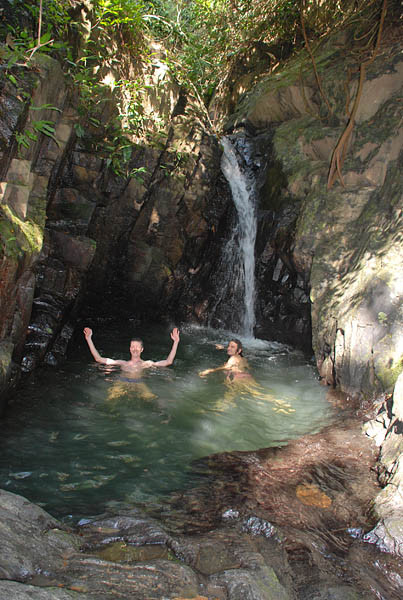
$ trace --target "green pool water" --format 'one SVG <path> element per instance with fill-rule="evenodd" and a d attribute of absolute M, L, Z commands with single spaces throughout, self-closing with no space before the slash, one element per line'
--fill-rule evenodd
<path fill-rule="evenodd" d="M 65 363 L 58 369 L 44 368 L 26 383 L 0 423 L 1 448 L 0 469 L 0 487 L 25 496 L 59 518 L 73 519 L 99 513 L 111 506 L 151 505 L 163 502 L 171 493 L 196 484 L 202 476 L 192 470 L 192 461 L 213 453 L 235 450 L 249 450 L 286 444 L 288 440 L 318 431 L 335 418 L 334 408 L 326 398 L 326 390 L 318 383 L 315 366 L 300 353 L 280 344 L 256 340 L 244 340 L 244 352 L 257 383 L 252 389 L 238 389 L 226 383 L 224 373 L 215 373 L 205 378 L 198 377 L 199 370 L 225 363 L 227 353 L 215 349 L 215 343 L 226 343 L 231 336 L 228 332 L 188 327 L 181 331 L 181 341 L 175 363 L 172 367 L 148 370 L 140 385 L 123 382 L 120 370 L 111 370 L 94 362 L 84 341 L 79 340 Z M 143 359 L 159 360 L 166 357 L 171 347 L 169 330 L 164 327 L 143 328 L 129 331 L 127 327 L 94 326 L 94 341 L 102 355 L 117 358 L 129 358 L 128 347 L 131 333 L 144 339 Z"/>

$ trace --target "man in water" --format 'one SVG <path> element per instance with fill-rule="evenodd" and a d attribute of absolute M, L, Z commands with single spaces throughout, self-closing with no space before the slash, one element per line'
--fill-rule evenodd
<path fill-rule="evenodd" d="M 154 367 L 164 367 L 169 366 L 174 362 L 180 338 L 178 329 L 174 328 L 171 333 L 171 337 L 173 341 L 172 347 L 168 356 L 165 360 L 157 361 L 145 361 L 141 359 L 141 354 L 144 348 L 142 340 L 138 338 L 133 338 L 130 343 L 130 349 L 131 359 L 127 361 L 102 357 L 97 350 L 92 340 L 92 330 L 87 327 L 84 330 L 84 335 L 92 355 L 97 362 L 109 366 L 119 366 L 126 375 L 113 385 L 108 394 L 108 400 L 116 400 L 120 399 L 127 394 L 132 394 L 133 390 L 143 399 L 150 400 L 157 398 L 151 391 L 145 383 L 141 380 L 143 369 Z"/>
<path fill-rule="evenodd" d="M 133 338 L 130 343 L 130 351 L 131 359 L 127 361 L 125 360 L 118 360 L 102 357 L 97 350 L 92 340 L 93 331 L 87 327 L 84 330 L 84 335 L 90 350 L 96 362 L 107 365 L 114 365 L 119 366 L 122 370 L 130 373 L 130 375 L 137 374 L 140 376 L 143 369 L 153 367 L 165 367 L 173 364 L 176 354 L 180 338 L 178 329 L 174 328 L 171 333 L 171 337 L 173 341 L 172 347 L 168 356 L 165 360 L 157 361 L 153 361 L 149 360 L 145 361 L 141 359 L 141 354 L 143 350 L 143 343 L 141 339 L 137 338 Z"/>
<path fill-rule="evenodd" d="M 237 339 L 233 339 L 229 341 L 227 348 L 227 354 L 229 357 L 227 361 L 224 365 L 214 368 L 204 370 L 198 374 L 203 377 L 211 373 L 223 370 L 227 372 L 227 380 L 232 381 L 236 379 L 242 379 L 246 378 L 252 380 L 252 375 L 248 372 L 249 366 L 246 360 L 243 356 L 243 350 L 241 341 Z M 224 347 L 220 345 L 216 345 L 216 349 L 223 349 Z"/>

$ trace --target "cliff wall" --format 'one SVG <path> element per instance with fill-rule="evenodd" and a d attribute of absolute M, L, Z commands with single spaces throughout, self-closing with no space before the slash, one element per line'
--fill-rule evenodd
<path fill-rule="evenodd" d="M 402 366 L 401 258 L 402 254 L 402 157 L 401 100 L 403 65 L 398 46 L 386 46 L 369 65 L 340 174 L 330 185 L 328 177 L 335 149 L 351 118 L 351 112 L 358 86 L 358 70 L 348 79 L 354 67 L 349 62 L 349 40 L 346 34 L 329 42 L 317 53 L 316 64 L 322 88 L 332 110 L 331 115 L 325 106 L 312 67 L 303 55 L 293 59 L 285 70 L 265 77 L 239 101 L 237 109 L 228 122 L 227 129 L 234 132 L 245 130 L 250 137 L 261 138 L 263 132 L 268 132 L 266 178 L 260 192 L 261 222 L 259 266 L 259 291 L 260 324 L 263 329 L 276 329 L 276 320 L 280 319 L 296 334 L 295 321 L 288 326 L 285 310 L 278 310 L 278 306 L 295 303 L 304 291 L 309 295 L 312 324 L 312 344 L 320 374 L 325 383 L 352 394 L 361 392 L 368 395 L 392 390 Z M 273 235 L 263 235 L 264 228 L 271 230 Z M 294 284 L 298 279 L 305 284 L 299 287 Z M 277 288 L 277 296 L 273 303 L 273 290 Z"/>

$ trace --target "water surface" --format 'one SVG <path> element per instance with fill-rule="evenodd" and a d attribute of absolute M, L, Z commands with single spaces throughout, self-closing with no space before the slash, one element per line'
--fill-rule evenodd
<path fill-rule="evenodd" d="M 182 333 L 177 358 L 173 367 L 148 370 L 140 384 L 124 382 L 120 370 L 111 370 L 94 362 L 84 341 L 80 342 L 60 369 L 43 369 L 26 384 L 0 424 L 1 445 L 0 487 L 25 496 L 59 518 L 79 518 L 84 515 L 96 514 L 111 506 L 160 504 L 170 493 L 196 484 L 201 475 L 192 472 L 191 461 L 213 453 L 235 450 L 249 450 L 286 444 L 288 440 L 317 431 L 334 420 L 335 410 L 326 398 L 326 390 L 318 384 L 315 366 L 299 352 L 281 344 L 252 340 L 244 341 L 244 350 L 257 384 L 251 389 L 238 389 L 226 382 L 224 373 L 214 373 L 205 378 L 197 376 L 200 370 L 225 363 L 227 353 L 215 349 L 215 343 L 226 343 L 231 336 L 229 332 L 187 327 Z M 128 350 L 130 334 L 142 337 L 146 343 L 142 358 L 156 360 L 166 358 L 171 346 L 169 330 L 162 327 L 129 331 L 95 326 L 93 339 L 101 355 L 116 358 L 129 358 Z"/>

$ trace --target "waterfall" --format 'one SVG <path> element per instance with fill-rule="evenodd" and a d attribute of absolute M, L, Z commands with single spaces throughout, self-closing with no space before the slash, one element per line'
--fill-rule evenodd
<path fill-rule="evenodd" d="M 231 236 L 224 250 L 223 262 L 226 274 L 222 284 L 221 301 L 232 303 L 232 328 L 237 326 L 240 334 L 246 337 L 252 337 L 255 323 L 255 244 L 257 224 L 255 204 L 255 185 L 251 170 L 247 165 L 244 157 L 228 137 L 224 137 L 222 141 L 223 153 L 221 164 L 222 171 L 230 186 L 238 217 Z"/>

